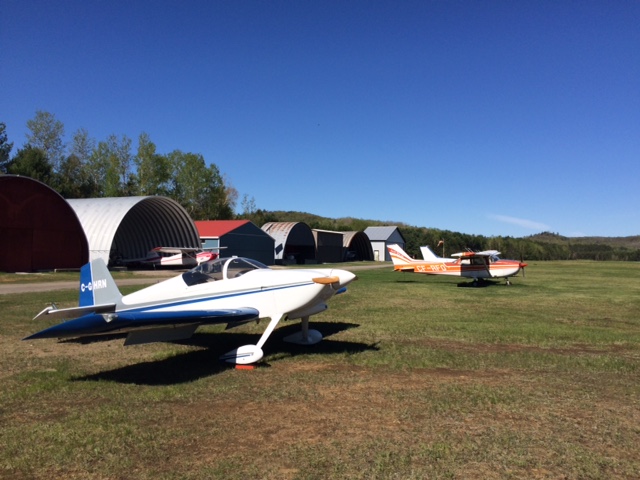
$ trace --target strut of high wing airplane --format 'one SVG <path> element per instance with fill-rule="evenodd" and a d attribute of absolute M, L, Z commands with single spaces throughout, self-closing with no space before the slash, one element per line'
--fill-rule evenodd
<path fill-rule="evenodd" d="M 527 264 L 520 261 L 499 259 L 500 252 L 496 250 L 490 250 L 479 252 L 470 251 L 452 254 L 452 258 L 444 258 L 438 257 L 427 247 L 421 247 L 424 260 L 413 259 L 398 245 L 394 244 L 387 247 L 393 263 L 395 271 L 401 271 L 437 275 L 444 275 L 471 278 L 476 282 L 480 279 L 489 278 L 506 278 L 506 284 L 510 285 L 509 277 L 515 276 L 522 270 L 523 274 Z"/>
<path fill-rule="evenodd" d="M 225 354 L 220 358 L 230 363 L 243 364 L 255 363 L 263 357 L 263 346 L 281 319 L 301 319 L 302 331 L 284 338 L 289 342 L 306 345 L 315 344 L 322 339 L 322 333 L 308 328 L 309 317 L 324 311 L 330 298 L 345 291 L 348 284 L 357 278 L 353 273 L 338 269 L 290 269 L 274 270 L 254 260 L 240 257 L 214 259 L 174 277 L 125 296 L 121 294 L 103 260 L 97 259 L 81 268 L 79 307 L 58 309 L 51 305 L 37 315 L 36 319 L 66 320 L 30 336 L 24 340 L 47 338 L 69 338 L 106 334 L 127 333 L 125 345 L 188 339 L 200 325 L 227 324 L 227 329 L 249 322 L 269 318 L 269 324 L 255 345 L 244 345 Z"/>

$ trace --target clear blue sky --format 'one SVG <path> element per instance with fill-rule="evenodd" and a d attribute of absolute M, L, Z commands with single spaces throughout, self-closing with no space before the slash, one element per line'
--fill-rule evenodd
<path fill-rule="evenodd" d="M 39 109 L 50 112 L 65 125 L 66 141 L 81 127 L 99 142 L 112 134 L 129 136 L 136 147 L 139 133 L 147 132 L 162 154 L 176 149 L 202 154 L 207 161 L 215 163 L 241 195 L 253 197 L 258 208 L 269 210 L 298 210 L 330 217 L 351 216 L 486 235 L 524 236 L 547 230 L 569 236 L 623 236 L 640 234 L 640 1 L 298 1 L 56 1 L 0 0 L 0 122 L 5 122 L 15 151 L 25 143 L 26 123 Z"/>

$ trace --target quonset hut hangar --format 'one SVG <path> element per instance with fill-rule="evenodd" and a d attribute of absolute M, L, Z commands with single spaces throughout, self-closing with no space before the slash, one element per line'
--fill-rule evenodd
<path fill-rule="evenodd" d="M 198 232 L 193 221 L 182 206 L 170 198 L 157 196 L 119 197 L 66 200 L 55 191 L 43 183 L 28 177 L 0 174 L 0 271 L 29 271 L 77 268 L 94 259 L 101 258 L 110 265 L 145 257 L 156 246 L 201 248 Z"/>
<path fill-rule="evenodd" d="M 348 232 L 331 231 L 316 229 L 312 230 L 308 225 L 302 222 L 270 222 L 262 226 L 262 230 L 269 234 L 275 241 L 275 264 L 281 264 L 330 263 L 348 261 L 368 261 L 373 260 L 373 252 L 370 240 L 363 232 L 352 231 Z"/>
<path fill-rule="evenodd" d="M 295 263 L 299 264 L 312 263 L 316 263 L 316 244 L 314 236 L 309 226 L 302 222 L 271 222 L 263 225 L 262 230 L 269 234 L 275 241 L 275 260 L 276 264 L 291 264 Z"/>
<path fill-rule="evenodd" d="M 88 242 L 90 260 L 101 258 L 108 264 L 112 265 L 143 258 L 155 247 L 180 247 L 201 248 L 198 232 L 193 221 L 182 206 L 170 198 L 159 196 L 139 196 L 135 197 L 118 197 L 68 200 L 84 228 Z"/>
<path fill-rule="evenodd" d="M 88 243 L 82 226 L 76 214 L 63 197 L 45 184 L 28 177 L 13 175 L 0 175 L 0 271 L 15 272 L 27 272 L 60 268 L 78 268 L 88 261 Z"/>

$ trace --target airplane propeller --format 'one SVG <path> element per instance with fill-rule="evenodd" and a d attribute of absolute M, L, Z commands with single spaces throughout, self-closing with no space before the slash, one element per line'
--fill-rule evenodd
<path fill-rule="evenodd" d="M 523 255 L 521 255 L 519 266 L 522 272 L 522 276 L 525 277 L 526 277 L 525 272 L 525 268 L 527 265 L 525 262 L 524 264 Z"/>

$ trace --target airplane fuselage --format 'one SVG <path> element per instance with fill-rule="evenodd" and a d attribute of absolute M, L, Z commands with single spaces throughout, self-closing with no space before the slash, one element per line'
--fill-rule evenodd
<path fill-rule="evenodd" d="M 452 262 L 416 262 L 412 266 L 414 272 L 435 275 L 442 275 L 457 276 L 476 279 L 483 278 L 494 278 L 514 276 L 521 270 L 520 262 L 508 260 L 499 260 L 493 263 L 487 265 L 483 264 L 466 264 L 457 260 Z M 408 270 L 408 267 L 395 267 L 395 270 Z"/>
<path fill-rule="evenodd" d="M 300 318 L 292 315 L 297 311 L 327 300 L 335 294 L 335 290 L 330 284 L 320 284 L 312 281 L 308 271 L 259 269 L 247 272 L 231 282 L 222 279 L 191 285 L 186 284 L 184 274 L 122 297 L 122 305 L 117 311 L 142 310 L 148 312 L 181 312 L 191 310 L 209 310 L 233 308 L 240 306 L 249 306 L 259 311 L 259 318 L 270 318 L 275 315 L 285 313 L 290 318 Z M 340 270 L 326 269 L 317 269 L 313 271 L 319 277 L 330 277 L 339 272 L 344 276 L 349 273 Z"/>

